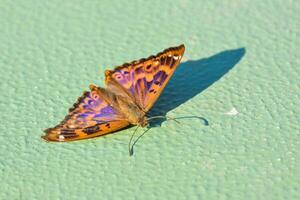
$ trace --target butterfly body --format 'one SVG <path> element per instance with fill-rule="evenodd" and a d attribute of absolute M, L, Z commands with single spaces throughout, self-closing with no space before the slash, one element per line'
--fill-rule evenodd
<path fill-rule="evenodd" d="M 119 112 L 118 114 L 128 121 L 131 124 L 135 125 L 139 125 L 143 127 L 147 125 L 148 123 L 146 116 L 146 112 L 145 112 L 134 102 L 130 100 L 129 100 L 122 95 L 118 94 L 116 94 L 108 89 L 103 88 L 94 86 L 95 85 L 90 85 L 90 89 L 93 90 L 97 91 L 97 92 L 101 98 L 102 97 L 105 101 L 109 103 L 109 105 L 115 109 Z"/>
<path fill-rule="evenodd" d="M 181 59 L 185 49 L 184 45 L 169 48 L 154 56 L 124 64 L 112 70 L 105 70 L 105 78 L 106 88 L 90 85 L 90 91 L 86 91 L 69 110 L 69 113 L 61 123 L 54 127 L 45 130 L 46 135 L 41 137 L 48 141 L 64 142 L 90 138 L 99 136 L 114 132 L 130 125 L 138 125 L 143 127 L 148 124 L 147 112 L 150 110 L 168 82 L 173 74 Z"/>

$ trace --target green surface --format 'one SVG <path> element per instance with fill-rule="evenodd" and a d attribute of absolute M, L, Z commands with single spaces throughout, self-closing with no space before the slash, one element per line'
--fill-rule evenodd
<path fill-rule="evenodd" d="M 300 61 L 299 57 L 300 37 L 300 1 L 259 0 L 249 1 L 172 1 L 42 1 L 0 1 L 0 73 L 1 84 L 0 107 L 1 111 L 0 136 L 0 199 L 52 199 L 209 199 L 300 199 L 300 116 Z M 57 124 L 64 116 L 67 110 L 82 92 L 87 89 L 90 82 L 103 86 L 104 70 L 131 60 L 148 56 L 172 45 L 186 44 L 184 60 L 157 103 L 152 113 L 166 113 L 170 117 L 196 116 L 205 118 L 209 125 L 205 127 L 203 120 L 195 118 L 182 118 L 179 125 L 172 121 L 158 123 L 135 144 L 134 156 L 129 157 L 127 147 L 133 128 L 95 139 L 70 143 L 47 143 L 40 139 L 43 129 Z M 235 115 L 228 112 L 234 108 L 239 112 Z"/>

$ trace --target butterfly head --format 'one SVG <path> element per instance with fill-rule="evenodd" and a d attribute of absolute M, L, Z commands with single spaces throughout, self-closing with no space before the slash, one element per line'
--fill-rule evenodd
<path fill-rule="evenodd" d="M 146 118 L 148 117 L 143 116 L 145 117 L 140 118 L 138 122 L 138 126 L 139 125 L 142 127 L 144 127 L 148 125 L 149 123 L 148 119 Z"/>

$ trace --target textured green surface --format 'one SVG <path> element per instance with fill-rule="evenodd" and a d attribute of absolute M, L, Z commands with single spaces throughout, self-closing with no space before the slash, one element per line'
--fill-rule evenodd
<path fill-rule="evenodd" d="M 0 1 L 0 60 L 1 78 L 0 115 L 0 199 L 172 199 L 300 199 L 300 139 L 299 135 L 300 107 L 300 61 L 299 57 L 300 37 L 300 1 L 278 1 L 270 0 L 240 1 L 136 1 L 19 1 Z M 134 156 L 129 158 L 127 147 L 133 128 L 100 138 L 70 143 L 46 143 L 40 139 L 43 129 L 57 124 L 64 116 L 67 110 L 82 92 L 87 89 L 89 82 L 103 86 L 104 69 L 159 52 L 165 48 L 182 43 L 187 46 L 183 62 L 153 110 L 154 114 L 165 113 L 169 116 L 178 117 L 195 115 L 207 119 L 209 124 L 205 126 L 200 118 L 183 118 L 180 125 L 170 121 L 154 127 L 136 143 Z M 238 111 L 237 115 L 227 114 L 233 107 Z"/>

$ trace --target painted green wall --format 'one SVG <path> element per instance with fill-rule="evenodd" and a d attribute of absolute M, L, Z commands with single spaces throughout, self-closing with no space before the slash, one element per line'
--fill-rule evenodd
<path fill-rule="evenodd" d="M 61 1 L 57 0 L 47 1 L 21 0 L 13 1 L 1 0 L 0 5 L 0 78 L 1 82 L 0 109 L 0 199 L 10 200 L 19 199 L 63 199 L 203 199 L 207 200 L 220 199 L 300 199 L 300 94 L 300 60 L 299 56 L 300 38 L 300 2 L 291 0 L 265 0 L 189 1 L 185 0 L 151 1 L 83 1 L 75 0 Z M 149 56 L 172 45 L 186 44 L 186 52 L 182 63 L 154 108 L 152 114 L 166 114 L 171 117 L 186 117 L 180 119 L 180 125 L 172 121 L 159 122 L 136 143 L 133 157 L 128 157 L 128 144 L 133 128 L 100 138 L 70 143 L 46 143 L 40 139 L 43 129 L 55 125 L 62 120 L 68 109 L 91 83 L 103 86 L 104 70 L 131 60 Z M 203 124 L 203 119 L 207 119 L 208 125 Z"/>

